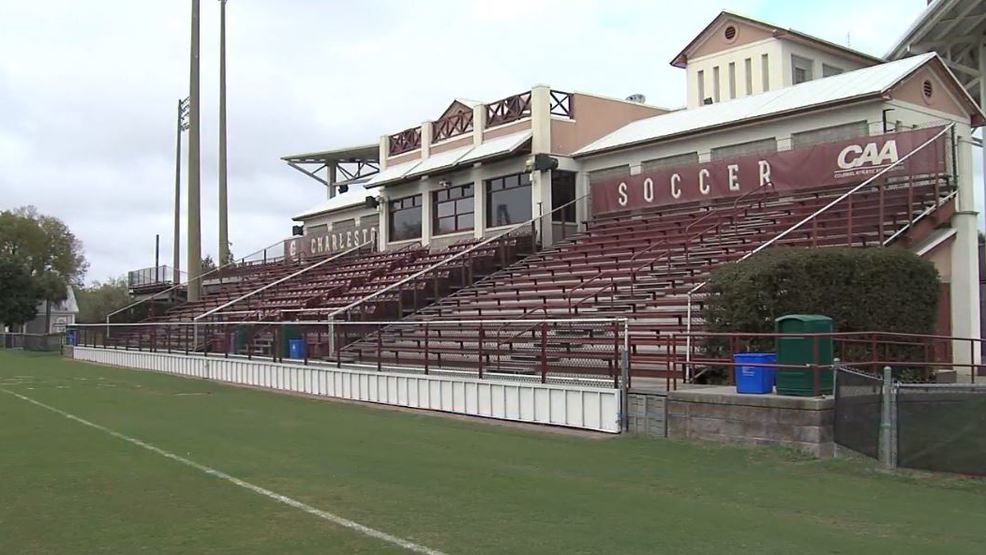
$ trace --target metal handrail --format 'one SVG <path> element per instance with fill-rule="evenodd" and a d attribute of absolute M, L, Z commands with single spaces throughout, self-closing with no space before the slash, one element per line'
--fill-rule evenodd
<path fill-rule="evenodd" d="M 928 216 L 942 206 L 957 196 L 958 192 L 957 190 L 953 190 L 944 197 L 939 199 L 934 206 L 929 206 L 917 216 L 899 229 L 883 242 L 883 245 L 886 246 L 908 230 L 916 223 Z"/>
<path fill-rule="evenodd" d="M 381 326 L 402 325 L 426 325 L 437 326 L 446 325 L 451 326 L 519 323 L 519 320 L 499 319 L 468 319 L 466 320 L 451 320 L 443 321 L 439 320 L 423 321 L 404 320 L 392 321 L 375 321 L 370 323 Z M 224 326 L 243 325 L 343 325 L 364 326 L 369 322 L 353 322 L 333 320 L 260 321 L 246 320 L 240 321 L 208 322 L 208 325 Z M 122 327 L 167 327 L 196 325 L 195 321 L 171 321 L 128 323 L 84 323 L 68 324 L 66 328 L 89 328 Z M 627 318 L 617 317 L 608 317 L 604 318 L 549 318 L 538 320 L 538 323 L 603 323 L 624 322 Z"/>
<path fill-rule="evenodd" d="M 612 273 L 616 270 L 601 271 L 595 276 L 570 290 L 567 297 L 569 315 L 572 310 L 587 300 L 598 295 L 607 289 L 612 289 L 615 295 L 617 288 L 614 278 L 610 275 L 610 283 L 605 285 L 582 298 L 573 305 L 571 301 L 572 293 L 605 273 Z M 769 182 L 742 195 L 735 200 L 732 206 L 732 210 L 736 209 L 740 201 L 753 194 L 773 188 L 773 183 Z M 538 324 L 533 325 L 498 342 L 498 345 L 511 342 L 532 329 Z M 718 209 L 709 211 L 685 227 L 686 233 L 696 224 L 715 214 L 719 213 Z M 544 303 L 541 307 L 534 308 L 529 312 L 525 311 L 521 316 L 521 320 L 526 320 L 527 316 L 535 314 L 539 310 L 544 312 L 547 317 L 547 307 Z M 642 268 L 652 264 L 659 259 L 672 251 L 668 250 L 641 267 Z M 667 244 L 668 240 L 666 239 L 642 251 L 638 255 L 656 246 Z M 721 224 L 717 221 L 716 225 L 703 229 L 700 235 L 712 228 Z M 693 236 L 688 236 L 687 241 L 691 240 Z M 496 330 L 496 334 L 505 326 Z M 631 260 L 637 256 L 636 254 Z"/>
<path fill-rule="evenodd" d="M 686 252 L 687 257 L 687 245 L 696 237 L 701 236 L 710 230 L 720 226 L 722 214 L 718 208 L 709 211 L 686 226 L 683 233 Z M 569 313 L 573 309 L 587 300 L 596 296 L 609 288 L 615 289 L 616 285 L 611 276 L 611 283 L 602 287 L 572 304 L 572 296 L 575 291 L 583 288 L 590 283 L 606 274 L 614 274 L 618 270 L 610 269 L 604 271 L 602 270 L 590 279 L 583 282 L 570 290 L 567 297 L 569 302 Z M 768 182 L 734 199 L 732 206 L 728 208 L 731 216 L 735 215 L 740 202 L 751 196 L 773 189 L 773 182 Z M 629 270 L 631 277 L 631 286 L 636 280 L 637 272 L 648 266 L 652 267 L 658 261 L 674 251 L 674 249 L 666 249 L 658 255 L 650 259 L 644 264 Z M 693 227 L 714 215 L 718 216 L 716 223 L 695 234 L 688 234 Z M 639 256 L 656 248 L 668 244 L 671 240 L 666 238 L 641 251 L 630 258 L 630 262 L 636 260 Z M 625 270 L 620 269 L 619 273 L 625 273 Z"/>
<path fill-rule="evenodd" d="M 188 284 L 194 281 L 201 280 L 207 276 L 228 267 L 243 263 L 249 257 L 267 250 L 283 243 L 286 239 L 282 239 L 274 243 L 251 253 L 241 258 L 239 264 L 235 261 L 229 262 L 221 265 L 197 276 L 190 278 L 183 283 L 178 283 L 167 289 L 159 292 L 151 296 L 130 304 L 124 307 L 109 313 L 105 316 L 106 324 L 110 324 L 110 318 L 115 315 L 156 298 Z"/>
<path fill-rule="evenodd" d="M 520 229 L 535 224 L 538 220 L 550 216 L 554 213 L 589 197 L 589 192 L 546 213 L 534 217 L 524 222 L 515 225 L 468 248 L 463 250 L 428 267 L 368 295 L 334 311 L 327 317 L 333 319 L 340 314 L 344 313 L 395 288 L 403 286 L 436 269 L 475 251 Z"/>
<path fill-rule="evenodd" d="M 954 129 L 955 124 L 953 123 L 945 127 L 938 133 L 913 150 L 854 187 L 844 193 L 837 198 L 773 237 L 734 262 L 741 262 L 762 251 L 827 211 L 867 186 L 929 145 L 936 141 L 941 137 Z M 686 336 L 686 366 L 691 363 L 691 342 L 693 299 L 694 294 L 706 286 L 709 280 L 705 280 L 695 286 L 687 292 L 686 332 L 690 335 Z"/>
<path fill-rule="evenodd" d="M 223 309 L 238 303 L 270 288 L 285 282 L 347 255 L 360 249 L 368 245 L 372 245 L 375 241 L 371 240 L 360 244 L 347 250 L 305 267 L 298 271 L 260 287 L 224 304 L 209 310 L 202 314 L 193 318 L 194 321 L 198 321 L 211 315 Z"/>

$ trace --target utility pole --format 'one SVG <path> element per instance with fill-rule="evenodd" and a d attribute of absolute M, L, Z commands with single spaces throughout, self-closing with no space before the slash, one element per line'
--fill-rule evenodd
<path fill-rule="evenodd" d="M 180 212 L 181 190 L 180 182 L 181 174 L 181 150 L 182 142 L 181 138 L 182 132 L 188 128 L 186 119 L 189 103 L 187 98 L 178 100 L 176 143 L 175 191 L 174 206 L 173 269 L 173 285 L 177 285 L 181 282 L 180 275 Z"/>
<path fill-rule="evenodd" d="M 155 286 L 159 285 L 161 280 L 160 271 L 160 234 L 155 234 L 155 247 L 154 284 Z"/>
<path fill-rule="evenodd" d="M 220 93 L 219 104 L 219 209 L 219 254 L 218 267 L 226 264 L 229 259 L 228 224 L 227 171 L 227 149 L 226 98 L 226 0 L 220 0 L 220 66 L 219 89 Z"/>
<path fill-rule="evenodd" d="M 201 293 L 201 222 L 200 189 L 200 97 L 199 93 L 200 39 L 200 0 L 192 0 L 191 28 L 189 114 L 188 194 L 188 245 L 187 249 L 188 293 L 188 301 L 199 301 Z"/>

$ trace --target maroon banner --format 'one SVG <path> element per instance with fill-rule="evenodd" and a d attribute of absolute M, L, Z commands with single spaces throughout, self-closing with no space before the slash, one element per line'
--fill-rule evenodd
<path fill-rule="evenodd" d="M 738 196 L 772 181 L 775 190 L 780 192 L 821 187 L 828 185 L 850 185 L 859 183 L 902 159 L 940 132 L 943 128 L 938 127 L 861 137 L 852 140 L 818 144 L 809 147 L 676 167 L 662 168 L 639 174 L 605 181 L 592 185 L 592 208 L 595 215 L 611 212 Z M 888 171 L 886 176 L 937 174 L 945 172 L 946 135 L 944 134 L 932 143 Z"/>
<path fill-rule="evenodd" d="M 296 237 L 285 241 L 284 249 L 286 258 L 293 260 L 343 252 L 366 242 L 375 240 L 377 236 L 379 218 L 375 216 L 363 216 L 358 227 L 354 220 L 350 219 L 333 223 L 333 231 L 326 231 L 307 233 L 301 237 Z"/>

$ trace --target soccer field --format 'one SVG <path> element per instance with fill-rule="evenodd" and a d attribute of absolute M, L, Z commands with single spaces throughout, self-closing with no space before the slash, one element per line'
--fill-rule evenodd
<path fill-rule="evenodd" d="M 942 476 L 882 473 L 867 461 L 817 461 L 774 449 L 746 449 L 668 441 L 556 432 L 348 403 L 311 399 L 157 374 L 82 364 L 49 356 L 0 350 L 0 553 L 369 553 L 418 551 L 452 553 L 982 553 L 986 537 L 986 481 Z"/>

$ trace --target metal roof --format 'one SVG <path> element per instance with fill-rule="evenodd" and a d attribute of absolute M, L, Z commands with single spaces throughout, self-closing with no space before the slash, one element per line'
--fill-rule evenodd
<path fill-rule="evenodd" d="M 288 162 L 303 163 L 351 162 L 366 161 L 376 161 L 379 156 L 379 144 L 365 144 L 317 152 L 283 156 L 281 159 Z"/>
<path fill-rule="evenodd" d="M 390 166 L 374 175 L 365 183 L 365 187 L 374 187 L 379 186 L 385 183 L 400 180 L 418 165 L 421 163 L 421 160 L 415 160 Z"/>
<path fill-rule="evenodd" d="M 907 30 L 886 56 L 892 60 L 930 51 L 938 52 L 945 63 L 981 108 L 984 102 L 983 94 L 982 51 L 981 45 L 986 29 L 986 3 L 982 0 L 937 0 L 930 4 Z"/>
<path fill-rule="evenodd" d="M 841 74 L 730 101 L 664 114 L 633 122 L 576 151 L 575 157 L 619 148 L 742 123 L 766 117 L 774 117 L 818 106 L 879 96 L 937 55 L 933 53 L 923 55 L 860 69 Z"/>
<path fill-rule="evenodd" d="M 439 153 L 422 160 L 416 160 L 389 167 L 373 176 L 366 182 L 366 186 L 370 188 L 411 178 L 450 170 L 454 168 L 513 153 L 531 139 L 532 131 L 527 130 L 490 139 L 475 146 L 466 146 Z"/>
<path fill-rule="evenodd" d="M 377 193 L 367 191 L 362 183 L 350 183 L 348 191 L 344 193 L 337 194 L 332 198 L 326 200 L 292 217 L 293 220 L 302 220 L 320 214 L 331 212 L 364 204 L 366 197 L 370 196 L 377 197 Z"/>
<path fill-rule="evenodd" d="M 510 153 L 515 151 L 520 148 L 523 144 L 532 138 L 533 134 L 532 130 L 527 130 L 487 140 L 473 148 L 458 161 L 459 165 L 480 161 L 506 153 Z"/>
<path fill-rule="evenodd" d="M 470 145 L 445 151 L 431 155 L 407 173 L 405 177 L 409 178 L 415 176 L 424 175 L 456 165 L 462 157 L 471 151 L 474 148 Z"/>

